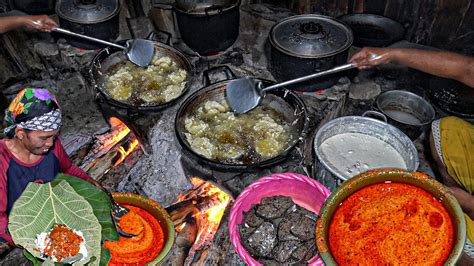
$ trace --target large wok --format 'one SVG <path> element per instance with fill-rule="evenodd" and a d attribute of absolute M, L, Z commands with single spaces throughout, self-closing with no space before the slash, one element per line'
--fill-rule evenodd
<path fill-rule="evenodd" d="M 114 99 L 107 91 L 104 86 L 106 75 L 118 64 L 127 60 L 126 56 L 120 49 L 113 47 L 108 47 L 101 50 L 93 59 L 89 71 L 92 81 L 93 86 L 97 89 L 98 93 L 102 95 L 109 103 L 117 107 L 139 112 L 150 112 L 159 111 L 174 104 L 177 100 L 187 93 L 191 84 L 192 70 L 192 66 L 183 53 L 169 45 L 169 35 L 168 37 L 167 44 L 155 41 L 153 41 L 155 48 L 155 54 L 161 57 L 168 56 L 181 68 L 187 71 L 186 85 L 181 94 L 176 98 L 164 103 L 148 105 L 143 103 L 137 102 L 131 100 L 121 101 Z M 151 33 L 148 39 L 151 39 L 155 36 Z M 117 43 L 122 45 L 127 41 L 122 41 Z"/>
<path fill-rule="evenodd" d="M 276 156 L 265 160 L 250 164 L 230 164 L 207 158 L 194 151 L 188 142 L 185 136 L 185 118 L 192 116 L 194 111 L 196 110 L 206 102 L 210 100 L 220 101 L 225 99 L 225 92 L 227 84 L 231 81 L 237 79 L 228 67 L 219 67 L 203 72 L 205 87 L 195 92 L 186 99 L 180 107 L 175 118 L 175 131 L 178 141 L 183 148 L 183 152 L 199 163 L 204 164 L 215 170 L 239 172 L 251 169 L 256 169 L 269 166 L 285 159 L 287 154 L 305 137 L 308 125 L 306 109 L 302 100 L 295 94 L 287 90 L 273 91 L 267 94 L 261 105 L 270 107 L 280 112 L 286 121 L 293 123 L 295 130 L 288 147 Z M 223 71 L 226 75 L 228 79 L 219 81 L 214 83 L 210 83 L 209 73 Z M 264 84 L 269 85 L 271 81 L 261 80 Z"/>

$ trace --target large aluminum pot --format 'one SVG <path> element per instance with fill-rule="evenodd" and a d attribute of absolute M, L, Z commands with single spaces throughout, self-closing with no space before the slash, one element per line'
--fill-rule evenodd
<path fill-rule="evenodd" d="M 183 53 L 169 45 L 171 36 L 168 36 L 167 44 L 155 41 L 153 41 L 155 48 L 155 55 L 162 57 L 166 56 L 171 58 L 178 66 L 187 72 L 186 84 L 183 90 L 179 96 L 167 102 L 149 105 L 137 102 L 131 100 L 121 101 L 113 98 L 107 91 L 104 84 L 106 75 L 112 71 L 118 64 L 128 60 L 125 53 L 120 49 L 113 47 L 108 47 L 101 50 L 93 59 L 89 71 L 92 84 L 103 97 L 107 100 L 107 102 L 117 107 L 140 113 L 153 112 L 159 111 L 170 106 L 175 103 L 188 92 L 191 85 L 193 70 L 192 66 Z M 151 40 L 156 36 L 152 33 L 148 38 Z M 117 43 L 123 45 L 127 42 L 126 41 L 122 41 Z"/>
<path fill-rule="evenodd" d="M 346 181 L 357 173 L 350 174 L 335 167 L 333 162 L 329 160 L 326 155 L 322 152 L 321 147 L 324 141 L 334 136 L 345 133 L 357 133 L 367 135 L 378 139 L 390 145 L 402 158 L 406 166 L 406 170 L 410 171 L 414 171 L 418 168 L 419 164 L 418 154 L 416 148 L 411 140 L 401 131 L 388 123 L 384 115 L 373 111 L 369 111 L 360 116 L 348 116 L 340 117 L 330 121 L 321 127 L 316 134 L 314 142 L 314 147 L 317 158 L 324 166 L 328 171 L 341 180 Z M 385 120 L 384 122 L 373 118 L 364 117 L 369 114 L 382 116 Z M 371 167 L 362 170 L 371 170 Z M 346 145 L 343 141 L 340 145 Z M 339 154 L 344 157 L 347 154 Z M 384 167 L 391 167 L 389 165 Z"/>
<path fill-rule="evenodd" d="M 330 69 L 336 66 L 346 63 L 347 59 L 348 51 L 352 44 L 353 40 L 353 35 L 351 29 L 342 22 L 330 17 L 320 15 L 308 14 L 289 17 L 279 22 L 272 27 L 269 34 L 269 42 L 271 47 L 269 65 L 270 70 L 275 79 L 280 82 L 319 72 Z M 324 89 L 336 83 L 341 73 L 319 79 L 313 79 L 287 88 L 302 91 L 313 91 L 319 89 Z"/>
<path fill-rule="evenodd" d="M 418 187 L 430 193 L 444 206 L 451 217 L 454 231 L 453 246 L 446 261 L 442 265 L 455 265 L 462 255 L 466 236 L 466 226 L 463 212 L 457 200 L 448 192 L 447 188 L 433 178 L 421 173 L 413 172 L 409 172 L 399 169 L 379 169 L 366 172 L 355 177 L 344 183 L 333 192 L 326 200 L 321 210 L 316 229 L 316 242 L 321 257 L 326 265 L 330 266 L 337 265 L 329 247 L 329 228 L 333 216 L 337 209 L 345 199 L 355 192 L 367 186 L 380 183 L 393 182 L 404 183 Z"/>
<path fill-rule="evenodd" d="M 228 79 L 212 83 L 209 77 L 209 73 L 221 71 L 222 67 L 212 69 L 208 70 L 203 73 L 205 83 L 205 87 L 191 94 L 183 103 L 180 107 L 176 115 L 175 122 L 175 131 L 178 141 L 183 149 L 184 154 L 188 155 L 192 159 L 200 164 L 216 170 L 238 172 L 266 167 L 279 162 L 285 159 L 287 155 L 299 142 L 305 138 L 308 125 L 306 109 L 303 101 L 295 94 L 289 91 L 283 90 L 272 91 L 267 94 L 261 104 L 279 112 L 286 121 L 292 124 L 294 130 L 287 147 L 276 156 L 256 162 L 229 163 L 207 158 L 193 150 L 186 137 L 185 120 L 194 114 L 196 110 L 210 100 L 219 101 L 225 99 L 225 90 L 228 83 L 236 78 L 229 68 L 225 66 L 224 71 Z M 272 84 L 268 81 L 262 80 L 266 84 Z"/>

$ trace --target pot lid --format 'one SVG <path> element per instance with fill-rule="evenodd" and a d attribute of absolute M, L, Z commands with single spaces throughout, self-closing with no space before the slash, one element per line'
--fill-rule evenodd
<path fill-rule="evenodd" d="M 297 15 L 285 19 L 274 25 L 270 31 L 270 41 L 273 46 L 282 52 L 293 56 L 309 58 L 317 58 L 331 56 L 343 51 L 349 48 L 353 41 L 353 37 L 351 29 L 343 23 L 330 17 L 318 15 Z"/>
<path fill-rule="evenodd" d="M 115 15 L 120 11 L 119 4 L 119 0 L 58 0 L 56 4 L 56 12 L 59 17 L 66 20 L 77 23 L 86 24 L 92 24 L 101 22 L 105 21 L 109 19 Z"/>

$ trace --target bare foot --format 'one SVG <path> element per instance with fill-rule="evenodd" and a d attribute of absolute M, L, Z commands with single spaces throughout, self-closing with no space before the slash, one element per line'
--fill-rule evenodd
<path fill-rule="evenodd" d="M 448 187 L 448 191 L 456 198 L 464 212 L 472 219 L 474 219 L 474 196 L 469 193 L 463 189 L 462 189 L 458 187 Z"/>

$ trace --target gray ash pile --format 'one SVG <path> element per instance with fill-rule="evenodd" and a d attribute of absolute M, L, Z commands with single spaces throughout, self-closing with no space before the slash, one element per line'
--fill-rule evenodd
<path fill-rule="evenodd" d="M 254 206 L 245 214 L 243 221 L 239 226 L 239 230 L 242 243 L 251 255 L 257 260 L 266 265 L 304 263 L 316 255 L 317 251 L 315 244 L 315 230 L 317 215 L 295 204 L 290 197 L 276 196 L 275 197 L 263 198 L 262 203 Z"/>

